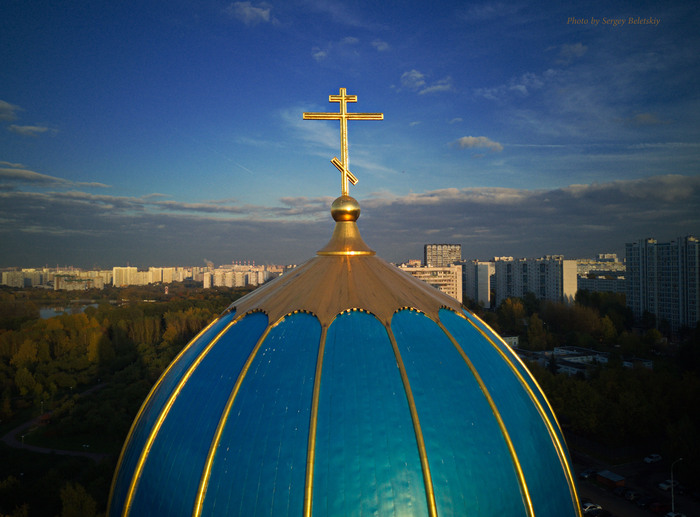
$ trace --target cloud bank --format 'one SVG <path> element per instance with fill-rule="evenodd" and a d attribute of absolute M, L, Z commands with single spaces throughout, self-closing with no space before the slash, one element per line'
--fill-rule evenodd
<path fill-rule="evenodd" d="M 95 264 L 110 267 L 128 262 L 141 266 L 198 264 L 204 255 L 218 263 L 247 259 L 271 263 L 298 263 L 312 257 L 329 239 L 333 225 L 329 212 L 331 197 L 282 197 L 275 206 L 241 205 L 232 200 L 186 203 L 164 199 L 160 196 L 131 197 L 100 195 L 76 190 L 35 192 L 14 190 L 0 191 L 0 239 L 3 243 L 0 266 L 33 266 L 58 263 L 89 267 Z M 700 176 L 663 175 L 643 179 L 574 185 L 561 188 L 533 190 L 508 188 L 451 188 L 397 196 L 382 193 L 360 201 L 363 214 L 358 222 L 365 241 L 387 260 L 396 261 L 420 257 L 423 244 L 430 242 L 461 242 L 464 257 L 486 259 L 501 255 L 534 257 L 549 254 L 563 254 L 571 258 L 594 256 L 597 252 L 623 252 L 625 243 L 651 236 L 662 240 L 690 234 L 700 234 Z"/>

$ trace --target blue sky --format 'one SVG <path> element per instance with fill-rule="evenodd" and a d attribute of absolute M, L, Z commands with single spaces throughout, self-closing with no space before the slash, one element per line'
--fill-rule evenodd
<path fill-rule="evenodd" d="M 313 256 L 327 241 L 333 228 L 328 206 L 340 192 L 340 176 L 329 160 L 340 155 L 338 122 L 301 120 L 303 111 L 338 111 L 327 99 L 342 87 L 359 99 L 350 112 L 384 112 L 384 121 L 349 121 L 350 168 L 360 181 L 350 192 L 363 206 L 359 226 L 365 241 L 389 262 L 421 257 L 425 242 L 462 243 L 464 258 L 563 254 L 568 258 L 589 257 L 601 252 L 623 253 L 624 243 L 650 236 L 663 240 L 700 232 L 700 18 L 690 3 L 622 2 L 457 2 L 289 0 L 285 1 L 53 2 L 10 0 L 3 4 L 0 30 L 0 267 L 69 264 L 87 267 L 125 265 L 202 265 L 205 258 L 219 264 L 243 259 L 264 263 L 297 263 Z"/>

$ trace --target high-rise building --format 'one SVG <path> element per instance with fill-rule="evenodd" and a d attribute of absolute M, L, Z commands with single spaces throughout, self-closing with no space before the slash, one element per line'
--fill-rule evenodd
<path fill-rule="evenodd" d="M 510 257 L 495 258 L 495 296 L 497 305 L 509 297 L 524 297 L 527 292 L 533 293 L 538 299 L 569 303 L 573 302 L 577 289 L 576 260 L 565 260 L 561 254 L 534 259 L 514 259 Z"/>
<path fill-rule="evenodd" d="M 113 267 L 113 284 L 115 287 L 119 287 L 138 284 L 137 275 L 138 271 L 137 267 L 129 266 L 125 267 Z"/>
<path fill-rule="evenodd" d="M 426 244 L 424 247 L 424 266 L 431 267 L 446 267 L 461 261 L 461 244 Z"/>
<path fill-rule="evenodd" d="M 454 265 L 442 267 L 428 267 L 424 266 L 414 267 L 410 267 L 401 265 L 400 269 L 408 273 L 414 277 L 427 283 L 462 303 L 462 265 Z"/>
<path fill-rule="evenodd" d="M 655 239 L 649 238 L 626 244 L 627 280 L 627 305 L 639 320 L 646 311 L 656 316 L 657 324 L 665 321 L 669 323 L 672 330 L 676 331 L 683 327 L 695 327 L 700 319 L 700 270 L 699 261 L 700 245 L 697 238 L 690 236 L 659 244 Z"/>
<path fill-rule="evenodd" d="M 495 272 L 495 262 L 485 262 L 476 260 L 462 261 L 463 295 L 487 308 L 491 306 L 491 278 Z"/>

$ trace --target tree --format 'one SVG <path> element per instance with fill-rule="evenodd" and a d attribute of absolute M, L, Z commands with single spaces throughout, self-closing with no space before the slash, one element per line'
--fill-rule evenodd
<path fill-rule="evenodd" d="M 71 483 L 69 482 L 61 489 L 60 494 L 62 505 L 62 510 L 61 517 L 92 517 L 96 516 L 96 502 L 87 492 L 83 486 L 78 483 Z"/>
<path fill-rule="evenodd" d="M 521 300 L 517 298 L 508 298 L 502 302 L 498 310 L 499 322 L 502 331 L 519 334 L 523 328 L 523 320 L 525 317 L 525 309 Z"/>
<path fill-rule="evenodd" d="M 35 386 L 36 382 L 32 374 L 26 367 L 21 367 L 17 372 L 15 376 L 15 384 L 19 390 L 21 395 L 24 396 L 34 391 Z"/>
<path fill-rule="evenodd" d="M 537 312 L 530 317 L 527 331 L 530 350 L 545 350 L 547 347 L 547 334 L 543 322 L 539 317 Z"/>
<path fill-rule="evenodd" d="M 8 420 L 12 418 L 13 414 L 10 393 L 9 389 L 3 391 L 2 398 L 0 402 L 0 420 Z"/>
<path fill-rule="evenodd" d="M 38 348 L 36 344 L 29 339 L 25 339 L 22 343 L 18 351 L 15 353 L 10 362 L 14 366 L 18 368 L 25 367 L 32 367 L 37 361 L 37 356 Z"/>
<path fill-rule="evenodd" d="M 615 325 L 611 319 L 608 315 L 603 317 L 601 322 L 602 328 L 602 338 L 605 344 L 611 345 L 615 343 L 617 336 L 617 331 Z"/>
<path fill-rule="evenodd" d="M 523 297 L 523 304 L 527 315 L 531 315 L 540 311 L 541 301 L 532 291 L 527 291 Z"/>

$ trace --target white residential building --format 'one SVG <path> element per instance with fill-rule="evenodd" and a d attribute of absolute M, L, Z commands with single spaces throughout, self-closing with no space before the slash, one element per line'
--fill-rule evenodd
<path fill-rule="evenodd" d="M 491 278 L 495 272 L 495 263 L 475 260 L 462 261 L 463 289 L 463 295 L 487 308 L 491 306 Z"/>
<path fill-rule="evenodd" d="M 461 244 L 426 244 L 424 247 L 424 260 L 423 265 L 430 267 L 444 267 L 461 262 Z"/>
<path fill-rule="evenodd" d="M 577 272 L 575 260 L 565 260 L 561 254 L 533 259 L 514 259 L 510 257 L 500 257 L 495 259 L 495 302 L 498 306 L 502 301 L 510 297 L 516 297 L 523 298 L 527 292 L 533 293 L 538 299 L 570 303 L 574 300 L 577 289 Z"/>
<path fill-rule="evenodd" d="M 122 287 L 132 285 L 141 285 L 137 267 L 129 266 L 125 267 L 113 267 L 113 285 L 116 287 Z"/>
<path fill-rule="evenodd" d="M 455 265 L 443 267 L 429 267 L 425 266 L 413 267 L 402 265 L 399 268 L 417 278 L 435 287 L 444 293 L 462 302 L 462 265 Z"/>

